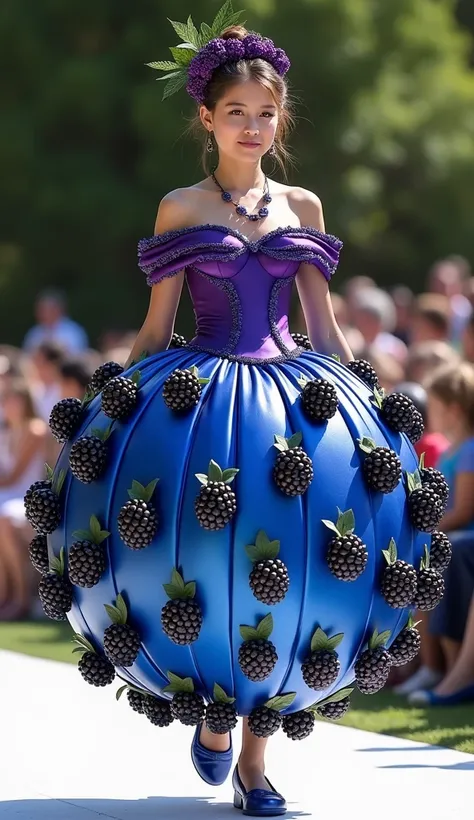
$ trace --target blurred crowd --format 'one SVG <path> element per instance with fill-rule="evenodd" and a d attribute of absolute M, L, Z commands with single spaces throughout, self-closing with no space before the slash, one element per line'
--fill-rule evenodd
<path fill-rule="evenodd" d="M 446 595 L 435 613 L 422 613 L 416 618 L 422 637 L 421 657 L 407 668 L 395 670 L 391 683 L 395 691 L 415 702 L 453 702 L 474 694 L 474 279 L 467 259 L 455 256 L 437 261 L 427 273 L 425 291 L 416 295 L 406 283 L 384 291 L 369 276 L 349 279 L 340 292 L 331 294 L 335 315 L 356 357 L 371 362 L 386 393 L 399 391 L 409 395 L 423 416 L 426 431 L 415 447 L 427 467 L 436 467 L 444 473 L 450 487 L 450 499 L 439 528 L 448 535 L 454 549 L 451 564 L 445 571 Z M 33 482 L 45 477 L 44 463 L 54 465 L 60 447 L 50 434 L 48 420 L 52 408 L 62 397 L 82 398 L 95 369 L 106 360 L 125 364 L 136 334 L 105 334 L 98 349 L 90 349 L 86 331 L 69 316 L 63 294 L 52 290 L 39 295 L 35 307 L 36 324 L 28 331 L 21 348 L 0 345 L 0 621 L 43 617 L 36 596 L 37 579 L 28 558 L 28 545 L 35 534 L 25 518 L 23 496 Z M 301 311 L 293 323 L 295 331 L 306 332 Z"/>

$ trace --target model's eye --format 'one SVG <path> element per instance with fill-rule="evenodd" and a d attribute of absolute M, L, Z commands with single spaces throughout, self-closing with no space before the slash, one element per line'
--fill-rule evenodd
<path fill-rule="evenodd" d="M 229 112 L 232 115 L 236 114 L 238 115 L 242 113 L 243 112 L 239 109 L 234 109 Z"/>
<path fill-rule="evenodd" d="M 261 116 L 269 118 L 270 118 L 275 115 L 271 112 L 265 111 L 267 112 L 263 112 Z"/>

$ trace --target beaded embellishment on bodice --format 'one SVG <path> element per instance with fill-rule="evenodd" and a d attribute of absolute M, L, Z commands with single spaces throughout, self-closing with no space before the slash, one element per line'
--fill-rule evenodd
<path fill-rule="evenodd" d="M 300 353 L 290 334 L 288 323 L 292 286 L 301 261 L 313 264 L 329 281 L 337 267 L 342 242 L 335 237 L 310 228 L 280 228 L 252 241 L 237 231 L 218 225 L 201 225 L 165 233 L 141 240 L 138 247 L 140 268 L 146 273 L 148 285 L 154 285 L 184 269 L 196 316 L 196 334 L 191 343 L 192 347 L 217 355 L 248 362 L 259 362 L 289 358 Z"/>

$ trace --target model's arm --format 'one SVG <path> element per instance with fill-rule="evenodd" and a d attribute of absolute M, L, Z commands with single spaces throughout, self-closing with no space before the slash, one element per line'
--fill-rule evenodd
<path fill-rule="evenodd" d="M 163 279 L 158 283 L 152 286 L 148 310 L 143 324 L 138 334 L 126 364 L 127 368 L 132 361 L 137 361 L 144 352 L 150 355 L 167 349 L 173 333 L 174 325 L 184 280 L 184 269 L 177 274 Z M 155 224 L 155 235 L 182 227 L 184 223 L 184 211 L 181 197 L 175 192 L 164 198 L 160 204 Z"/>
<path fill-rule="evenodd" d="M 338 354 L 342 362 L 346 363 L 354 358 L 351 350 L 335 318 L 332 306 L 328 284 L 324 276 L 316 270 L 314 266 L 303 262 L 299 267 L 296 279 L 298 293 L 302 307 L 310 340 L 315 351 L 326 354 Z M 310 192 L 300 191 L 294 206 L 302 225 L 313 227 L 325 233 L 323 213 L 321 202 L 319 198 Z"/>

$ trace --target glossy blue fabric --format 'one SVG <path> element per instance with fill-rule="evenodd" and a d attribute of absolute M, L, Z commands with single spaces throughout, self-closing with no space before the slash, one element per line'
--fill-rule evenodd
<path fill-rule="evenodd" d="M 418 461 L 408 438 L 388 430 L 370 401 L 371 391 L 343 365 L 330 357 L 312 352 L 288 351 L 291 339 L 272 334 L 267 303 L 253 304 L 253 320 L 263 323 L 258 334 L 267 351 L 269 338 L 280 360 L 258 359 L 259 349 L 238 349 L 226 357 L 194 348 L 170 350 L 153 355 L 140 364 L 139 405 L 130 419 L 113 424 L 107 469 L 103 479 L 86 486 L 68 474 L 63 492 L 64 514 L 61 527 L 48 539 L 56 554 L 73 543 L 72 531 L 86 528 L 93 513 L 112 534 L 107 541 L 108 568 L 98 585 L 91 589 L 76 588 L 70 619 L 75 629 L 93 640 L 99 649 L 109 620 L 104 605 L 123 593 L 129 607 L 131 622 L 141 634 L 142 648 L 132 668 L 117 670 L 122 678 L 159 696 L 167 683 L 166 671 L 193 678 L 197 690 L 210 700 L 215 682 L 236 698 L 238 713 L 244 715 L 276 694 L 296 692 L 290 713 L 315 703 L 353 680 L 354 662 L 374 629 L 391 631 L 393 640 L 407 621 L 407 611 L 390 609 L 380 594 L 379 584 L 383 563 L 382 551 L 394 537 L 400 558 L 418 565 L 428 536 L 415 532 L 409 521 L 403 480 L 391 495 L 369 492 L 362 475 L 362 459 L 356 439 L 366 436 L 399 452 L 404 470 L 414 471 Z M 169 582 L 172 568 L 180 567 L 186 581 L 195 580 L 204 618 L 200 639 L 187 648 L 174 645 L 160 629 L 160 612 L 167 600 L 162 584 Z M 285 601 L 269 609 L 254 598 L 248 582 L 252 567 L 245 550 L 260 529 L 281 542 L 281 557 L 289 569 L 290 585 Z M 233 485 L 237 498 L 237 515 L 223 530 L 211 533 L 201 528 L 194 514 L 194 500 L 201 487 L 194 474 L 206 472 L 212 458 L 223 468 L 240 468 Z M 324 559 L 331 533 L 320 521 L 337 518 L 337 508 L 355 510 L 356 533 L 364 539 L 370 556 L 364 574 L 354 583 L 343 583 L 332 576 Z M 153 544 L 140 552 L 129 550 L 119 538 L 116 521 L 133 479 L 145 484 L 159 478 L 155 499 L 161 524 Z M 272 482 L 272 467 L 275 459 L 274 434 L 289 436 L 301 430 L 304 448 L 314 463 L 314 480 L 303 497 L 285 497 Z M 238 664 L 241 624 L 254 625 L 271 610 L 275 626 L 272 638 L 280 658 L 271 676 L 259 684 L 245 678 Z M 303 683 L 301 667 L 317 625 L 330 634 L 345 633 L 338 650 L 342 673 L 330 690 L 315 692 Z M 185 416 L 175 416 L 162 401 L 163 383 L 174 369 L 194 366 L 209 379 L 197 408 Z M 339 412 L 326 424 L 312 424 L 301 411 L 299 377 L 331 379 L 339 396 Z M 106 428 L 110 421 L 101 413 L 99 396 L 90 404 L 82 428 L 74 439 L 96 427 Z M 246 258 L 256 277 L 261 269 L 260 248 L 246 249 Z M 58 468 L 68 469 L 69 442 L 60 456 Z M 287 275 L 294 278 L 298 265 L 279 260 Z M 151 276 L 160 277 L 160 257 L 156 258 Z M 205 316 L 204 299 L 200 309 Z"/>

